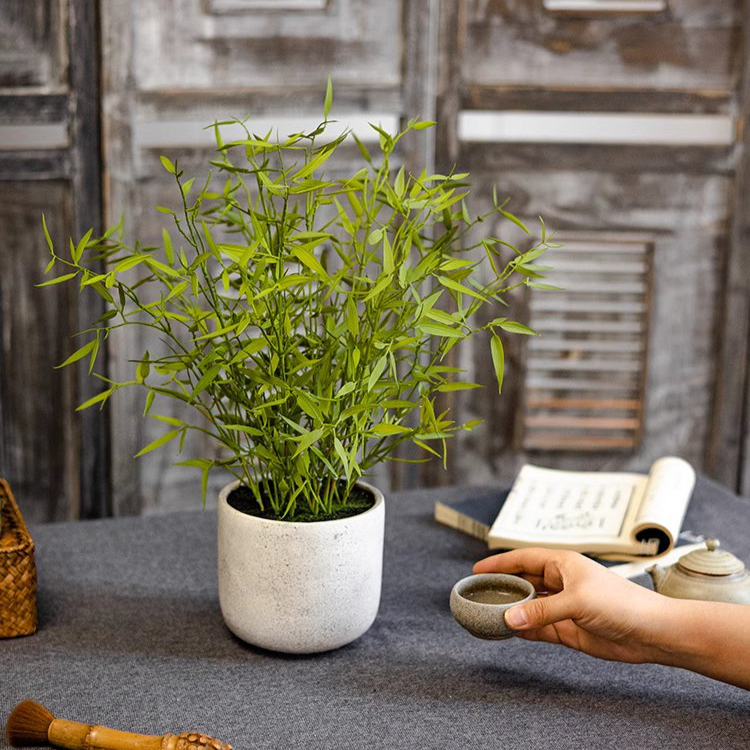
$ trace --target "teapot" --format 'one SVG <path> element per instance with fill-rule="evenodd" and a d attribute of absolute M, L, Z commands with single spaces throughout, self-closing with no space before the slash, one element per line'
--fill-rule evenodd
<path fill-rule="evenodd" d="M 750 604 L 750 574 L 742 561 L 727 551 L 720 549 L 720 542 L 715 539 L 707 539 L 705 549 L 697 549 L 683 556 L 673 565 L 665 568 L 655 564 L 645 571 L 651 576 L 655 591 L 664 595 L 676 598 L 721 601 L 742 604 Z"/>

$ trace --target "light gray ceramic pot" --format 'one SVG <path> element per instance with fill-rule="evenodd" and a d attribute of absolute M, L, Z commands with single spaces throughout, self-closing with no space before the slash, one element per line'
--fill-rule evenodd
<path fill-rule="evenodd" d="M 450 608 L 455 619 L 474 636 L 485 639 L 498 640 L 511 637 L 516 633 L 506 625 L 504 617 L 505 611 L 511 607 L 534 598 L 537 594 L 532 584 L 524 579 L 513 575 L 495 573 L 472 575 L 457 582 L 452 589 L 450 597 Z M 494 599 L 502 603 L 489 603 Z"/>
<path fill-rule="evenodd" d="M 381 593 L 385 499 L 379 490 L 362 482 L 357 483 L 375 496 L 375 505 L 363 513 L 344 519 L 306 523 L 269 520 L 242 513 L 228 504 L 228 496 L 238 483 L 234 482 L 220 491 L 218 506 L 218 568 L 220 605 L 224 619 L 230 630 L 243 640 L 266 649 L 289 653 L 315 653 L 334 649 L 354 641 L 367 631 L 376 618 Z"/>

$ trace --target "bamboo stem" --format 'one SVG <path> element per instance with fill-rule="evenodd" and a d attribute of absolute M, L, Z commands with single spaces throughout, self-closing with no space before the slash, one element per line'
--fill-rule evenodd
<path fill-rule="evenodd" d="M 161 750 L 163 740 L 170 736 L 144 735 L 112 729 L 97 725 L 88 725 L 63 719 L 54 719 L 48 730 L 48 737 L 51 744 L 71 750 Z"/>

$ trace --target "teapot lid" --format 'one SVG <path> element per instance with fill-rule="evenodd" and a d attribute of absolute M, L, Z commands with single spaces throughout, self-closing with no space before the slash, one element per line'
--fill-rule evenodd
<path fill-rule="evenodd" d="M 707 539 L 706 544 L 706 549 L 697 549 L 679 558 L 678 565 L 685 570 L 696 573 L 719 576 L 739 573 L 745 570 L 745 566 L 742 561 L 727 551 L 720 549 L 720 542 L 716 539 Z"/>

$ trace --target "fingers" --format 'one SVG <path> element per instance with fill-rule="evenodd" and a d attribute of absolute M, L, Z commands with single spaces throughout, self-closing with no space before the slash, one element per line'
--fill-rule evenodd
<path fill-rule="evenodd" d="M 561 593 L 535 599 L 512 607 L 505 612 L 505 621 L 510 628 L 521 631 L 541 629 L 562 621 L 575 619 L 579 614 L 576 597 L 566 592 Z"/>
<path fill-rule="evenodd" d="M 537 548 L 524 548 L 494 555 L 479 561 L 474 566 L 474 573 L 487 573 L 496 572 L 514 574 L 522 573 L 532 575 L 543 576 L 545 566 L 554 553 L 550 551 Z"/>
<path fill-rule="evenodd" d="M 473 569 L 474 573 L 490 573 L 495 572 L 519 575 L 531 582 L 537 591 L 559 591 L 563 585 L 561 566 L 565 565 L 566 556 L 575 555 L 574 553 L 537 548 L 523 548 L 489 557 L 476 563 Z"/>

